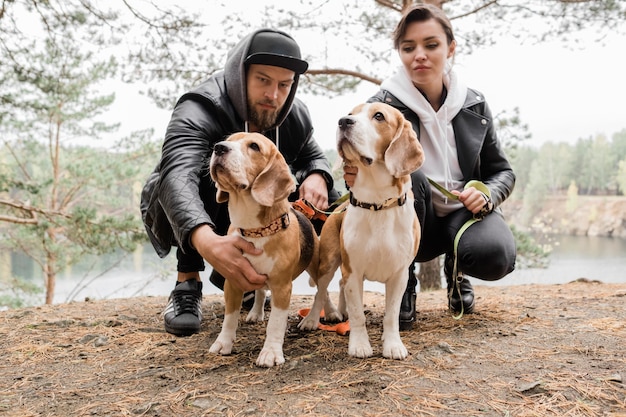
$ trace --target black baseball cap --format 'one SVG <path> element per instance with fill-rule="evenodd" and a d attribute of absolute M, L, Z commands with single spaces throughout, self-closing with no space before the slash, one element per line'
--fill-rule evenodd
<path fill-rule="evenodd" d="M 255 64 L 261 64 L 282 67 L 293 71 L 297 74 L 303 74 L 308 69 L 308 63 L 301 59 L 300 49 L 295 40 L 284 33 L 275 31 L 263 31 L 256 34 L 252 40 L 248 51 L 248 55 L 244 62 L 246 65 Z"/>

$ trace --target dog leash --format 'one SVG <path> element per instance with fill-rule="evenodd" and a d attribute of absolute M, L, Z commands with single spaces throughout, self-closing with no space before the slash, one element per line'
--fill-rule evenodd
<path fill-rule="evenodd" d="M 348 335 L 350 331 L 350 327 L 349 320 L 347 320 L 342 322 L 330 324 L 325 324 L 320 322 L 318 325 L 318 329 L 328 331 L 335 332 L 340 335 L 344 336 Z M 301 319 L 305 318 L 309 314 L 310 310 L 309 308 L 305 308 L 298 310 L 298 314 Z M 324 310 L 323 309 L 320 313 L 320 319 L 325 317 Z"/>
<path fill-rule="evenodd" d="M 332 214 L 339 206 L 349 198 L 350 194 L 346 193 L 340 197 L 336 200 L 329 206 L 327 211 L 320 210 L 314 205 L 308 201 L 303 199 L 299 199 L 292 203 L 292 206 L 297 210 L 304 214 L 309 220 L 314 220 L 318 219 L 322 221 L 326 221 L 328 216 Z"/>
<path fill-rule="evenodd" d="M 454 260 L 452 273 L 454 281 L 454 285 L 459 295 L 461 294 L 460 288 L 460 284 L 463 279 L 462 274 L 458 269 L 457 258 L 458 245 L 462 235 L 470 226 L 479 221 L 482 220 L 487 213 L 481 210 L 463 224 L 455 236 L 453 247 L 453 252 Z M 489 189 L 483 182 L 476 180 L 471 180 L 465 185 L 464 189 L 473 187 L 482 193 L 491 201 L 491 194 Z M 458 196 L 454 194 L 430 178 L 427 177 L 429 183 L 447 197 L 458 201 Z M 464 311 L 463 303 L 461 300 L 461 310 L 458 315 L 453 315 L 452 317 L 457 320 L 463 317 Z M 448 295 L 449 298 L 454 288 L 453 286 Z"/>

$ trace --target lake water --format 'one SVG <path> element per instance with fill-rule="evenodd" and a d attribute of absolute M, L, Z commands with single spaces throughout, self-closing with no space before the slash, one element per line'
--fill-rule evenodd
<path fill-rule="evenodd" d="M 482 285 L 511 285 L 534 284 L 561 284 L 570 282 L 580 278 L 595 280 L 606 283 L 626 283 L 626 239 L 597 237 L 559 236 L 553 237 L 554 245 L 548 268 L 519 269 L 501 280 L 493 283 L 478 280 L 472 281 Z"/>
<path fill-rule="evenodd" d="M 551 238 L 553 247 L 548 268 L 518 269 L 500 281 L 492 282 L 470 279 L 476 285 L 485 285 L 492 286 L 538 284 L 563 284 L 582 278 L 609 283 L 626 283 L 626 239 L 593 237 L 560 236 Z M 96 299 L 128 297 L 143 295 L 152 296 L 167 296 L 173 287 L 175 278 L 175 258 L 173 254 L 164 259 L 159 259 L 149 247 L 145 247 L 141 263 L 128 259 L 91 282 L 81 284 L 78 276 L 62 276 L 58 278 L 55 299 L 55 303 L 72 300 L 81 300 L 87 297 Z M 294 281 L 294 294 L 303 295 L 315 293 L 315 289 L 308 286 L 308 274 L 303 274 Z M 209 266 L 202 274 L 205 283 L 204 294 L 215 294 L 221 292 L 208 282 Z M 366 281 L 365 286 L 366 290 L 384 292 L 384 285 Z M 330 291 L 338 291 L 339 273 L 338 271 L 331 285 Z"/>

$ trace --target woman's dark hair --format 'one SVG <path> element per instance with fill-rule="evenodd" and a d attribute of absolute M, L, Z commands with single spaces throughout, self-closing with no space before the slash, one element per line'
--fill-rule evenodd
<path fill-rule="evenodd" d="M 454 39 L 454 35 L 451 23 L 449 19 L 441 9 L 431 4 L 415 4 L 406 10 L 397 25 L 393 33 L 393 43 L 395 49 L 399 49 L 401 41 L 406 33 L 407 28 L 410 23 L 428 21 L 426 20 L 434 19 L 441 25 L 446 35 L 448 45 L 450 45 Z"/>

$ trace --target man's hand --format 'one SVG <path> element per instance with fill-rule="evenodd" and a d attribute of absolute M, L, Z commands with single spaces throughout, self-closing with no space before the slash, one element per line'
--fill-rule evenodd
<path fill-rule="evenodd" d="M 353 166 L 348 165 L 344 165 L 343 169 L 344 173 L 343 177 L 346 184 L 349 188 L 353 186 L 358 172 L 358 168 Z"/>
<path fill-rule="evenodd" d="M 307 201 L 315 206 L 318 210 L 325 210 L 329 207 L 328 200 L 328 188 L 324 177 L 318 173 L 312 173 L 302 182 L 299 188 L 299 198 Z"/>
<path fill-rule="evenodd" d="M 191 243 L 199 254 L 218 272 L 232 284 L 245 292 L 251 291 L 262 288 L 266 284 L 267 277 L 256 272 L 244 254 L 255 255 L 260 255 L 263 251 L 257 248 L 251 243 L 240 237 L 231 235 L 221 236 L 215 233 L 211 227 L 207 225 L 201 225 L 193 230 L 191 236 Z"/>

